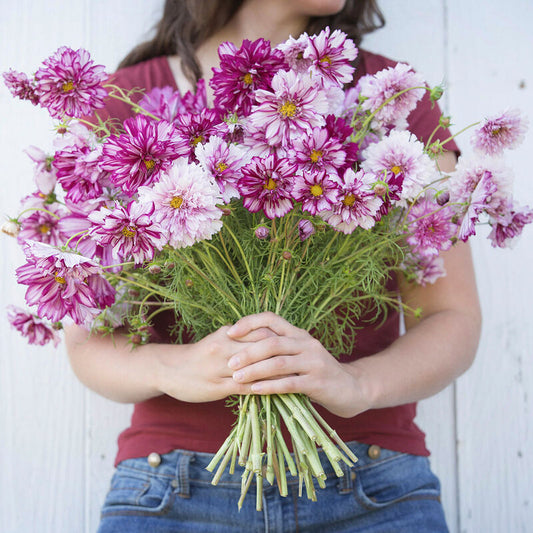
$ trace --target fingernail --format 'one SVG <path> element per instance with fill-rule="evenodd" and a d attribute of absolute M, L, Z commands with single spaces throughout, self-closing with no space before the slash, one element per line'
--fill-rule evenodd
<path fill-rule="evenodd" d="M 235 330 L 236 329 L 235 325 L 231 326 L 227 331 L 227 335 L 231 335 Z"/>
<path fill-rule="evenodd" d="M 241 371 L 239 371 L 234 373 L 233 374 L 233 379 L 236 381 L 240 381 L 243 379 L 244 375 L 245 374 Z"/>
<path fill-rule="evenodd" d="M 232 368 L 236 368 L 239 366 L 240 362 L 239 358 L 237 357 L 232 357 L 228 362 L 228 367 Z"/>
<path fill-rule="evenodd" d="M 260 393 L 262 389 L 261 385 L 259 384 L 253 384 L 251 387 L 251 391 L 255 393 Z"/>

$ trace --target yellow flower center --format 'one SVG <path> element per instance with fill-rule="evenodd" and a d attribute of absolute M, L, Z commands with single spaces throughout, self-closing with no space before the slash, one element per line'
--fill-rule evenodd
<path fill-rule="evenodd" d="M 121 232 L 125 237 L 130 238 L 134 237 L 135 234 L 137 230 L 134 226 L 125 226 L 122 230 Z"/>
<path fill-rule="evenodd" d="M 145 159 L 143 161 L 147 170 L 152 170 L 155 166 L 155 160 Z"/>
<path fill-rule="evenodd" d="M 61 276 L 55 276 L 55 281 L 61 284 L 65 284 L 66 282 L 65 278 Z"/>
<path fill-rule="evenodd" d="M 66 93 L 71 91 L 74 90 L 74 83 L 70 80 L 69 80 L 62 85 L 62 91 Z"/>
<path fill-rule="evenodd" d="M 492 137 L 497 137 L 503 132 L 505 128 L 501 127 L 493 129 L 490 133 Z"/>
<path fill-rule="evenodd" d="M 201 135 L 199 135 L 197 136 L 191 140 L 191 144 L 192 146 L 196 146 L 204 141 L 204 137 Z"/>
<path fill-rule="evenodd" d="M 323 194 L 323 190 L 321 186 L 319 184 L 315 184 L 311 187 L 310 191 L 313 196 L 317 197 L 322 195 Z"/>
<path fill-rule="evenodd" d="M 329 56 L 325 56 L 319 60 L 321 61 L 319 62 L 324 63 L 328 63 L 326 64 L 331 65 L 332 62 L 330 57 Z"/>
<path fill-rule="evenodd" d="M 400 166 L 394 165 L 390 170 L 396 175 L 403 171 L 402 170 Z"/>
<path fill-rule="evenodd" d="M 175 196 L 171 199 L 170 204 L 170 206 L 175 209 L 179 209 L 181 206 L 183 202 L 183 198 L 179 196 Z"/>
<path fill-rule="evenodd" d="M 279 113 L 285 117 L 291 118 L 295 116 L 297 110 L 297 106 L 292 102 L 290 101 L 286 101 L 279 109 Z"/>
<path fill-rule="evenodd" d="M 342 201 L 345 206 L 352 206 L 355 202 L 356 198 L 354 194 L 348 193 L 350 194 L 346 195 Z"/>
<path fill-rule="evenodd" d="M 273 190 L 276 189 L 277 185 L 274 179 L 270 177 L 266 180 L 266 181 L 264 185 L 263 184 L 263 189 L 269 190 Z"/>
<path fill-rule="evenodd" d="M 251 73 L 246 73 L 243 78 L 244 83 L 248 85 L 251 85 L 253 82 L 253 77 Z"/>
<path fill-rule="evenodd" d="M 42 234 L 46 234 L 49 233 L 50 229 L 51 229 L 49 224 L 44 223 L 40 225 L 39 225 L 38 229 Z"/>
<path fill-rule="evenodd" d="M 322 157 L 323 156 L 323 152 L 319 150 L 313 149 L 310 155 L 310 159 L 313 163 L 317 163 Z"/>
<path fill-rule="evenodd" d="M 222 172 L 228 168 L 228 166 L 227 164 L 223 162 L 218 162 L 215 167 L 218 172 Z"/>

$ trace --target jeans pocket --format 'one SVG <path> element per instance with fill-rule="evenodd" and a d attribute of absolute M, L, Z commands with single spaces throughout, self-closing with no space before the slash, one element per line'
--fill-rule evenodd
<path fill-rule="evenodd" d="M 440 501 L 440 483 L 437 477 L 431 472 L 428 459 L 424 457 L 400 453 L 385 460 L 365 465 L 360 468 L 355 468 L 354 496 L 361 505 L 369 509 L 379 509 L 389 505 L 405 501 L 421 499 L 428 499 Z"/>
<path fill-rule="evenodd" d="M 117 469 L 111 481 L 111 485 L 106 497 L 102 510 L 102 516 L 119 514 L 140 515 L 147 514 L 151 515 L 164 513 L 166 509 L 170 507 L 173 489 L 170 483 L 171 479 L 167 476 L 159 476 L 153 473 L 120 464 Z"/>

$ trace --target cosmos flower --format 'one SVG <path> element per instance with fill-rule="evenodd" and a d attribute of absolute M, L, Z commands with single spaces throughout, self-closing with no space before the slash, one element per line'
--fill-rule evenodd
<path fill-rule="evenodd" d="M 306 240 L 315 233 L 315 229 L 313 224 L 310 220 L 306 219 L 301 219 L 298 223 L 299 237 L 302 242 Z"/>
<path fill-rule="evenodd" d="M 312 65 L 312 59 L 309 57 L 305 57 L 304 52 L 310 45 L 310 37 L 305 31 L 296 39 L 291 36 L 284 42 L 279 44 L 276 48 L 282 52 L 286 62 L 290 69 L 300 74 L 306 73 Z"/>
<path fill-rule="evenodd" d="M 433 162 L 424 151 L 424 145 L 409 132 L 392 130 L 389 135 L 378 142 L 372 144 L 362 152 L 362 167 L 365 171 L 369 171 L 379 175 L 390 171 L 397 175 L 401 173 L 403 177 L 401 200 L 412 200 L 430 183 L 437 177 L 437 171 Z"/>
<path fill-rule="evenodd" d="M 533 210 L 528 207 L 518 207 L 509 201 L 506 212 L 501 213 L 496 217 L 491 217 L 490 222 L 492 230 L 488 237 L 493 247 L 499 247 L 503 248 L 512 246 L 513 242 L 522 232 L 525 225 L 533 222 Z"/>
<path fill-rule="evenodd" d="M 56 173 L 52 163 L 53 158 L 48 156 L 44 151 L 34 146 L 30 146 L 23 151 L 36 163 L 34 173 L 34 181 L 39 191 L 47 196 L 49 194 L 54 190 L 56 182 Z"/>
<path fill-rule="evenodd" d="M 339 192 L 338 183 L 330 178 L 325 170 L 313 170 L 304 172 L 295 176 L 292 195 L 295 200 L 302 203 L 302 210 L 306 211 L 313 215 L 316 215 L 324 211 L 328 211 L 332 209 L 334 203 L 338 200 Z"/>
<path fill-rule="evenodd" d="M 102 84 L 107 78 L 103 65 L 95 65 L 87 51 L 83 49 L 75 50 L 62 46 L 53 55 L 44 61 L 42 67 L 35 73 L 36 87 L 40 107 L 46 107 L 53 118 L 61 118 L 65 116 L 79 118 L 89 115 L 96 109 L 104 107 L 104 99 L 107 95 L 107 91 L 103 88 Z"/>
<path fill-rule="evenodd" d="M 374 121 L 381 126 L 403 128 L 407 127 L 406 120 L 411 111 L 415 108 L 419 100 L 425 95 L 425 81 L 419 74 L 415 73 L 408 64 L 399 63 L 393 67 L 381 70 L 375 74 L 363 76 L 359 81 L 357 87 L 360 92 L 359 97 L 362 101 L 361 106 L 363 110 L 375 113 Z M 390 102 L 386 103 L 390 98 L 403 91 L 407 91 L 392 99 Z"/>
<path fill-rule="evenodd" d="M 308 77 L 299 77 L 292 71 L 281 71 L 273 77 L 271 85 L 273 92 L 265 90 L 257 90 L 256 95 L 258 105 L 254 107 L 249 118 L 250 124 L 263 134 L 265 140 L 271 145 L 281 144 L 286 147 L 295 138 L 310 131 L 315 127 L 325 125 L 324 115 L 328 109 L 328 103 L 325 93 Z"/>
<path fill-rule="evenodd" d="M 216 206 L 222 201 L 218 187 L 203 168 L 195 163 L 188 163 L 185 158 L 179 158 L 153 187 L 142 186 L 139 190 L 139 203 L 144 204 L 153 204 L 155 208 L 153 218 L 163 229 L 168 235 L 170 245 L 175 248 L 190 246 L 196 242 L 205 239 L 209 239 L 222 228 L 222 210 Z"/>
<path fill-rule="evenodd" d="M 410 208 L 408 215 L 407 222 L 409 235 L 407 236 L 406 241 L 412 248 L 414 254 L 418 256 L 429 256 L 436 255 L 441 251 L 448 250 L 452 245 L 452 238 L 455 234 L 456 228 L 452 221 L 454 213 L 452 209 L 448 207 L 441 207 L 437 204 L 427 199 L 422 199 Z"/>
<path fill-rule="evenodd" d="M 253 213 L 263 210 L 266 216 L 271 219 L 284 216 L 292 209 L 292 184 L 297 166 L 284 159 L 279 158 L 276 154 L 271 154 L 265 158 L 253 157 L 250 163 L 242 168 L 242 176 L 238 182 L 237 187 L 243 199 L 243 206 Z"/>
<path fill-rule="evenodd" d="M 269 41 L 259 39 L 253 42 L 245 39 L 238 50 L 233 43 L 225 42 L 219 48 L 220 66 L 213 69 L 213 75 L 210 84 L 214 92 L 214 104 L 216 108 L 226 112 L 242 115 L 248 115 L 255 100 L 255 92 L 259 89 L 269 89 L 272 78 L 277 71 L 286 66 L 282 52 L 271 48 Z"/>
<path fill-rule="evenodd" d="M 27 338 L 29 344 L 43 346 L 52 341 L 56 348 L 60 342 L 60 338 L 56 330 L 34 314 L 20 308 L 13 306 L 8 306 L 8 320 L 12 327 L 13 327 L 22 334 L 22 336 Z"/>
<path fill-rule="evenodd" d="M 475 149 L 490 156 L 501 155 L 504 149 L 512 149 L 519 145 L 522 141 L 527 130 L 528 122 L 526 118 L 521 116 L 519 110 L 512 109 L 507 111 L 485 119 L 480 127 L 476 129 L 471 138 L 471 142 Z"/>
<path fill-rule="evenodd" d="M 437 279 L 446 276 L 446 271 L 444 265 L 444 261 L 442 257 L 438 255 L 422 256 L 418 256 L 411 254 L 407 254 L 407 257 L 400 267 L 410 275 L 414 276 L 414 281 L 419 285 L 424 286 L 435 283 Z"/>
<path fill-rule="evenodd" d="M 351 81 L 353 73 L 355 69 L 351 64 L 357 57 L 358 51 L 352 40 L 348 39 L 344 33 L 339 30 L 335 30 L 330 35 L 330 28 L 328 26 L 317 35 L 311 37 L 309 44 L 303 54 L 304 58 L 311 59 L 311 71 L 327 83 L 340 86 Z"/>
<path fill-rule="evenodd" d="M 143 115 L 136 116 L 124 122 L 125 133 L 118 136 L 110 136 L 104 144 L 101 160 L 101 168 L 111 173 L 110 178 L 112 182 L 130 196 L 136 193 L 140 186 L 157 182 L 161 174 L 171 166 L 173 160 L 178 157 L 178 147 L 182 139 L 178 139 L 175 127 L 166 121 L 155 121 Z"/>
<path fill-rule="evenodd" d="M 39 97 L 36 91 L 35 82 L 29 80 L 26 74 L 10 69 L 3 73 L 4 83 L 14 97 L 24 100 L 29 100 L 33 105 L 37 105 L 39 102 Z"/>
<path fill-rule="evenodd" d="M 60 246 L 67 240 L 67 236 L 62 232 L 59 223 L 60 218 L 69 214 L 59 204 L 55 203 L 42 206 L 26 213 L 19 218 L 20 226 L 20 231 L 18 235 L 19 243 L 23 244 L 24 241 L 31 240 L 41 242 L 55 246 Z"/>
<path fill-rule="evenodd" d="M 383 201 L 382 199 L 374 194 L 372 187 L 377 178 L 371 173 L 366 173 L 362 171 L 355 172 L 351 169 L 347 169 L 340 182 L 339 187 L 340 191 L 338 200 L 333 206 L 333 210 L 321 213 L 321 217 L 337 230 L 350 235 L 358 226 L 368 230 L 374 225 L 378 217 L 378 213 Z"/>
<path fill-rule="evenodd" d="M 155 249 L 161 250 L 168 241 L 162 228 L 154 220 L 154 206 L 150 204 L 142 204 L 135 202 L 130 202 L 126 207 L 116 204 L 112 210 L 104 207 L 97 211 L 90 213 L 88 217 L 93 224 L 89 235 L 101 245 L 112 247 L 114 257 L 120 260 L 133 260 L 137 265 L 150 260 L 154 257 Z"/>
<path fill-rule="evenodd" d="M 17 279 L 20 284 L 29 286 L 26 292 L 26 300 L 29 306 L 37 305 L 37 314 L 42 318 L 47 318 L 53 322 L 58 322 L 66 316 L 71 318 L 77 324 L 87 326 L 100 312 L 101 308 L 111 304 L 114 300 L 114 290 L 101 276 L 101 269 L 95 262 L 76 253 L 64 252 L 49 245 L 32 241 L 27 241 L 24 249 L 28 263 L 16 269 Z"/>

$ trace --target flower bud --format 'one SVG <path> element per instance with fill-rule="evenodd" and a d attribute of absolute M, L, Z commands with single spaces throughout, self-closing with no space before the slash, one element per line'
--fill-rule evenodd
<path fill-rule="evenodd" d="M 447 191 L 440 191 L 436 196 L 436 201 L 440 206 L 444 206 L 449 201 L 450 197 L 450 193 Z"/>
<path fill-rule="evenodd" d="M 306 240 L 308 238 L 315 233 L 315 229 L 311 221 L 306 219 L 304 219 L 299 221 L 298 225 L 299 229 L 299 235 L 300 239 L 302 242 Z"/>
<path fill-rule="evenodd" d="M 7 235 L 11 237 L 17 237 L 20 231 L 20 225 L 14 220 L 7 220 L 1 227 L 1 231 Z"/>
<path fill-rule="evenodd" d="M 227 216 L 231 215 L 231 209 L 229 208 L 223 207 L 225 208 L 221 208 L 222 214 L 223 216 Z"/>
<path fill-rule="evenodd" d="M 430 89 L 430 96 L 431 102 L 435 102 L 441 98 L 444 92 L 444 90 L 442 86 L 436 86 Z"/>
<path fill-rule="evenodd" d="M 255 235 L 258 239 L 262 240 L 266 239 L 269 235 L 270 234 L 270 230 L 268 227 L 264 226 L 258 226 L 255 231 Z"/>
<path fill-rule="evenodd" d="M 388 190 L 388 189 L 387 185 L 383 182 L 380 182 L 376 183 L 373 189 L 376 196 L 383 197 L 385 196 Z"/>
<path fill-rule="evenodd" d="M 449 116 L 441 116 L 439 120 L 439 123 L 440 127 L 444 128 L 448 128 L 450 126 L 451 122 L 451 117 Z"/>
<path fill-rule="evenodd" d="M 140 292 L 136 289 L 131 288 L 129 289 L 128 290 L 128 294 L 133 298 L 137 298 L 140 294 Z"/>
<path fill-rule="evenodd" d="M 130 342 L 135 345 L 139 345 L 143 343 L 142 336 L 139 334 L 137 333 L 130 336 Z"/>
<path fill-rule="evenodd" d="M 161 268 L 159 265 L 155 264 L 151 265 L 150 266 L 148 269 L 151 275 L 152 274 L 158 274 L 161 272 Z"/>
<path fill-rule="evenodd" d="M 292 254 L 288 251 L 284 251 L 282 254 L 283 259 L 287 260 L 291 260 L 292 258 Z"/>
<path fill-rule="evenodd" d="M 65 125 L 61 125 L 57 127 L 57 133 L 62 135 L 63 134 L 67 133 L 67 127 Z"/>
<path fill-rule="evenodd" d="M 194 284 L 192 280 L 190 279 L 186 279 L 184 283 L 185 283 L 185 286 L 189 288 L 193 286 Z"/>
<path fill-rule="evenodd" d="M 166 264 L 165 262 L 165 267 L 170 270 L 175 268 L 175 263 L 173 262 L 167 262 Z"/>

